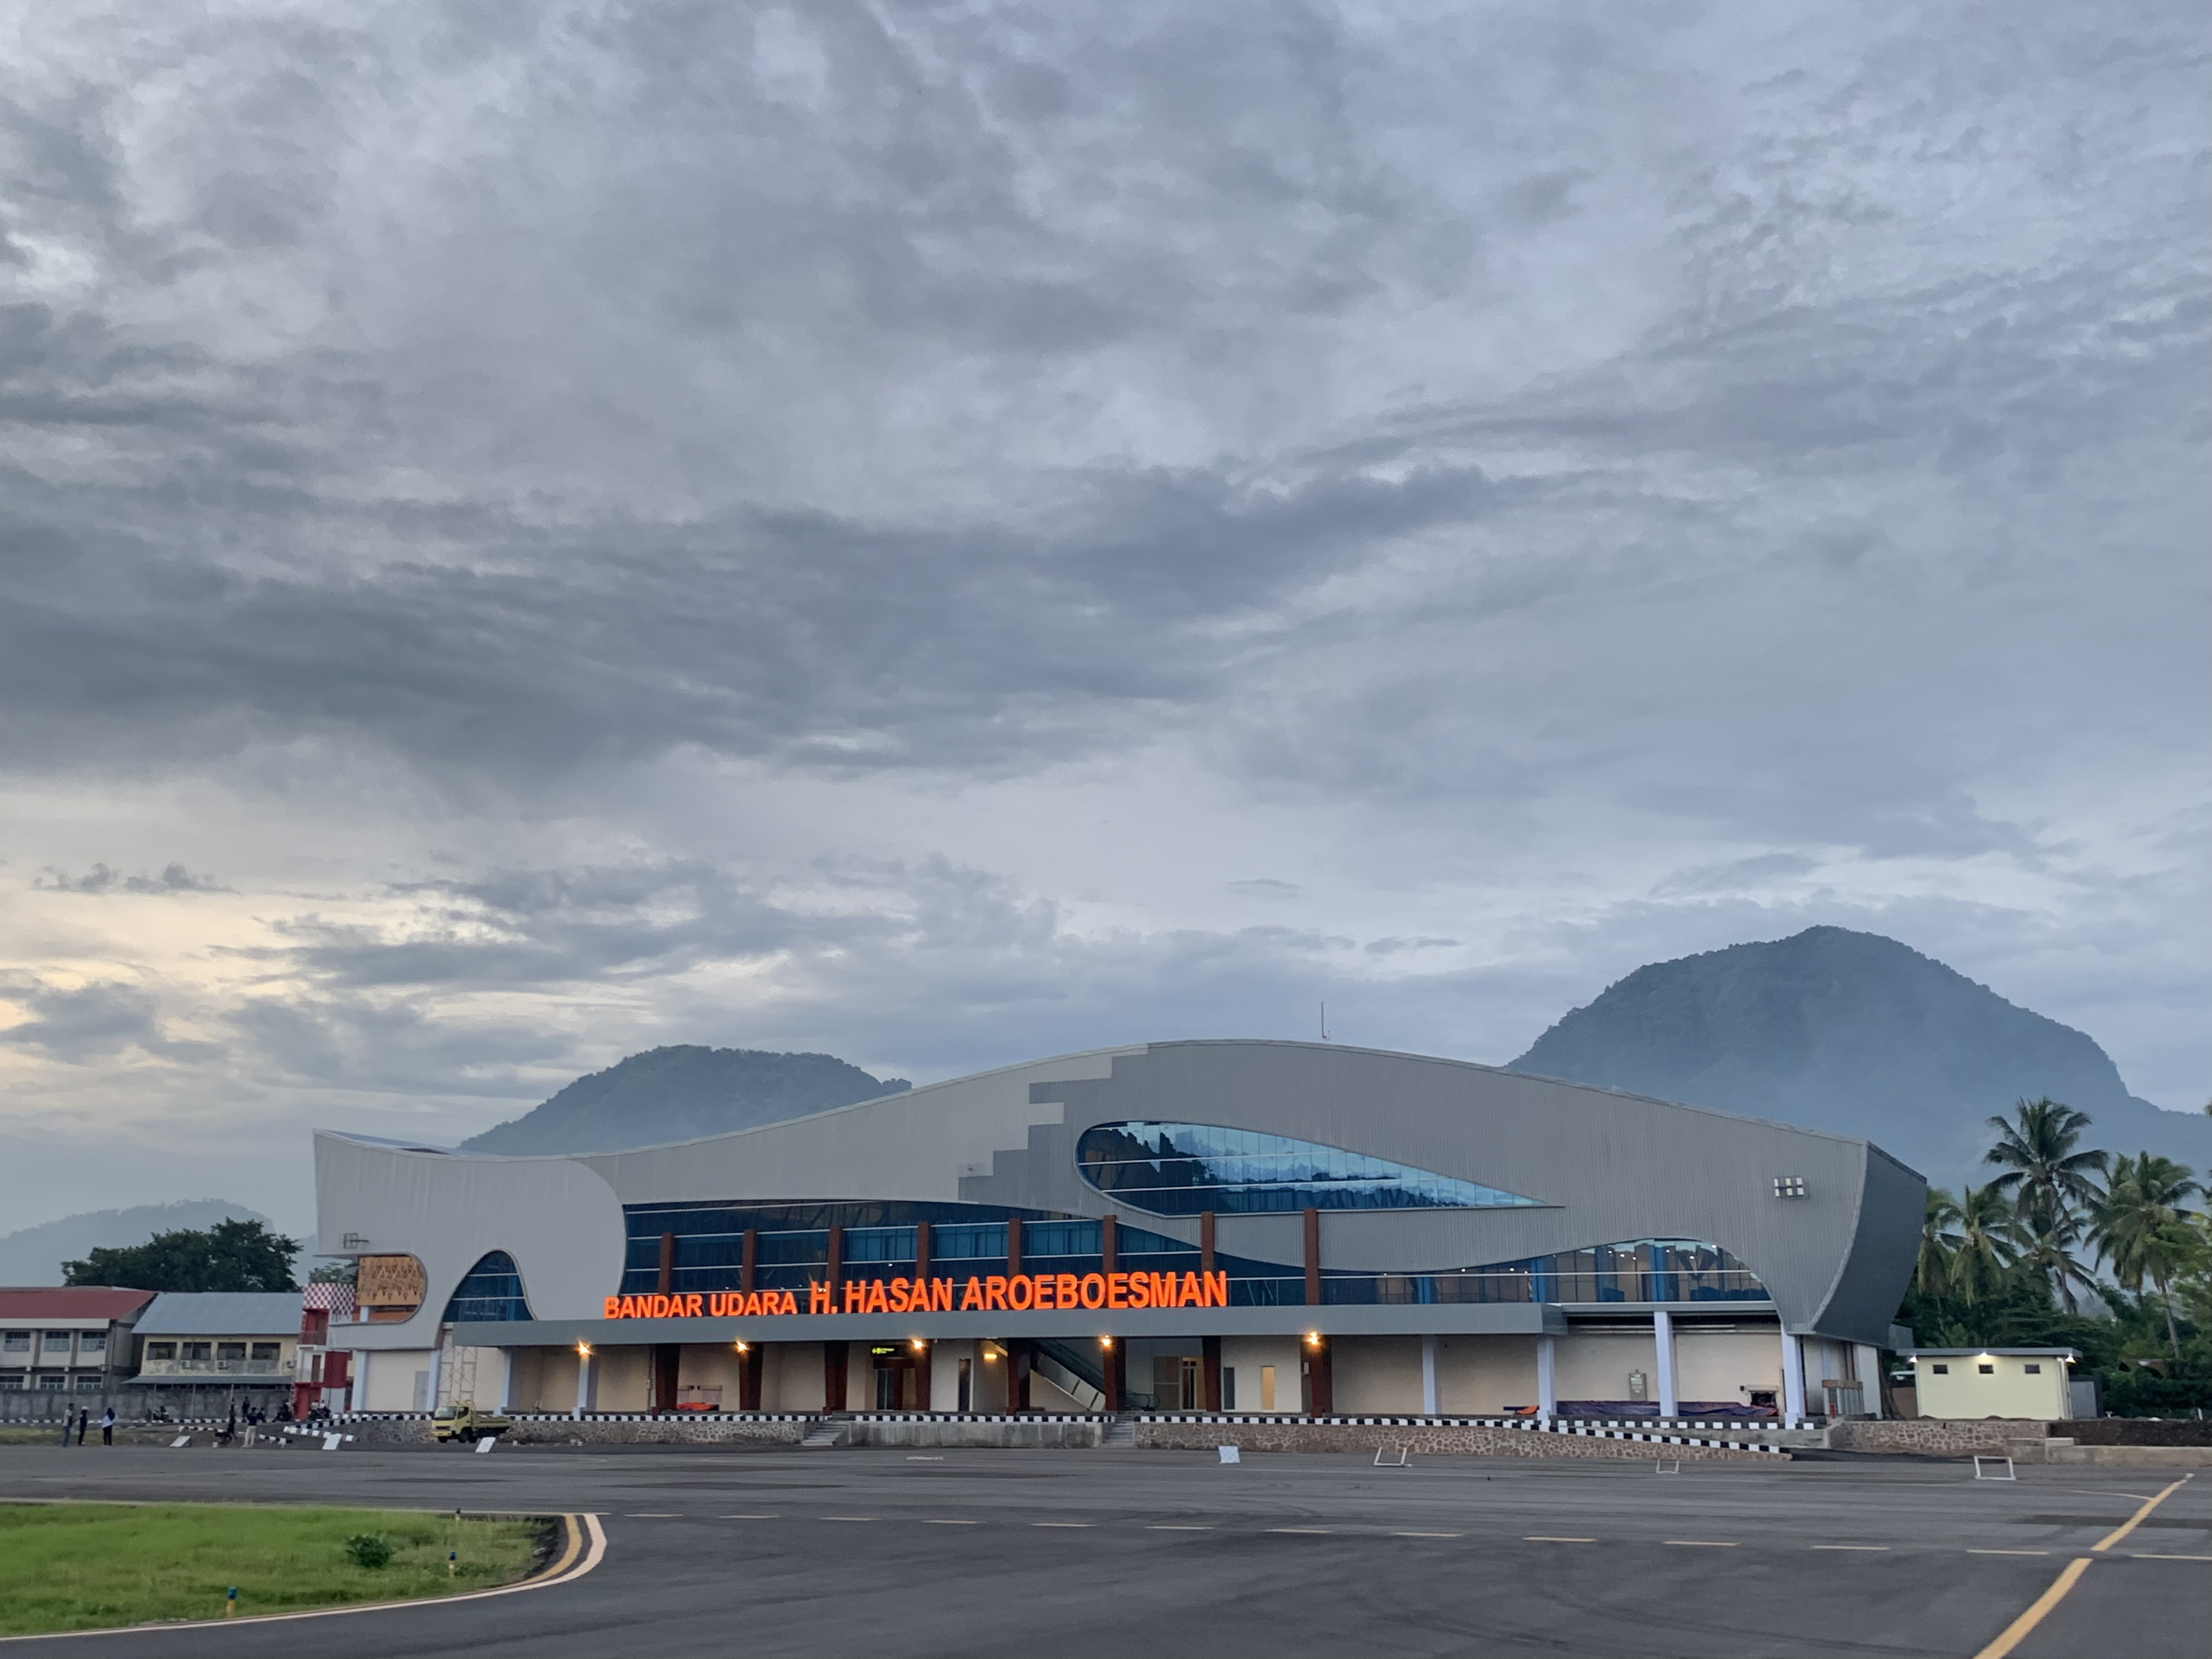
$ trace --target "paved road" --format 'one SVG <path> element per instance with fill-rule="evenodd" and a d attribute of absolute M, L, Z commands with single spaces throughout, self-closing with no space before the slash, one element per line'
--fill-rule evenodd
<path fill-rule="evenodd" d="M 2018 1484 L 1973 1483 L 1966 1466 L 1929 1462 L 1695 1465 L 1661 1476 L 1647 1463 L 1434 1458 L 1383 1471 L 1353 1457 L 1267 1455 L 1230 1468 L 1192 1454 L 1139 1452 L 569 1450 L 270 1452 L 0 1448 L 0 1498 L 210 1498 L 601 1514 L 611 1545 L 604 1565 L 573 1584 L 488 1601 L 215 1630 L 167 1630 L 25 1644 L 19 1651 L 133 1656 L 846 1656 L 1125 1659 L 1133 1650 L 1244 1656 L 1552 1654 L 1645 1659 L 1978 1654 L 2076 1558 L 2094 1562 L 2014 1659 L 2203 1659 L 2212 1642 L 2212 1477 L 2191 1480 L 2105 1555 L 2092 1549 L 2177 1475 L 2141 1471 L 2023 1468 Z"/>

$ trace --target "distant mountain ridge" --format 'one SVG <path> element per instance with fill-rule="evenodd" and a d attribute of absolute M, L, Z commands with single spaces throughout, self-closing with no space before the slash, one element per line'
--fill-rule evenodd
<path fill-rule="evenodd" d="M 2212 1118 L 2165 1110 L 2130 1094 L 2114 1063 L 2090 1036 L 2011 1003 L 1942 963 L 1887 937 L 1820 926 L 1781 940 L 1738 945 L 1640 968 L 1553 1025 L 1510 1067 L 1870 1139 L 1941 1186 L 1988 1180 L 1986 1117 L 2008 1112 L 2017 1099 L 2046 1095 L 2088 1113 L 2094 1121 L 2085 1141 L 2116 1152 L 2161 1152 L 2203 1172 L 2212 1167 Z"/>
<path fill-rule="evenodd" d="M 146 1243 L 156 1232 L 207 1229 L 223 1220 L 260 1221 L 269 1225 L 269 1218 L 251 1207 L 225 1200 L 178 1201 L 73 1214 L 0 1237 L 0 1285 L 20 1286 L 58 1286 L 63 1283 L 62 1261 L 84 1259 L 98 1248 L 125 1248 Z"/>
<path fill-rule="evenodd" d="M 649 1049 L 576 1080 L 519 1119 L 502 1123 L 462 1143 L 464 1150 L 516 1155 L 605 1152 L 685 1140 L 784 1121 L 904 1091 L 912 1085 L 903 1079 L 879 1079 L 834 1056 L 678 1045 Z"/>

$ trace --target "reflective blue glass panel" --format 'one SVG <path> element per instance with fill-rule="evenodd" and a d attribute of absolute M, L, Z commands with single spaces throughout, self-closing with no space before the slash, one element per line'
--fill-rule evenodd
<path fill-rule="evenodd" d="M 1079 1138 L 1077 1163 L 1085 1176 L 1099 1190 L 1145 1209 L 1165 1214 L 1283 1212 L 1305 1210 L 1482 1208 L 1540 1206 L 1539 1200 L 1328 1146 L 1246 1129 L 1188 1123 L 1130 1121 L 1092 1127 Z"/>
<path fill-rule="evenodd" d="M 442 1317 L 449 1322 L 477 1322 L 494 1321 L 528 1321 L 533 1318 L 527 1304 L 516 1264 L 507 1252 L 495 1250 L 483 1256 L 457 1285 Z"/>

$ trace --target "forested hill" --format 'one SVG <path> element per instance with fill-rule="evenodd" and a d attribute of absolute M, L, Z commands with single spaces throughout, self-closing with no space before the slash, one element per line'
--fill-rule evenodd
<path fill-rule="evenodd" d="M 1986 1180 L 1987 1116 L 2008 1111 L 2017 1099 L 2049 1096 L 2093 1115 L 2087 1142 L 2118 1152 L 2161 1152 L 2202 1172 L 2212 1167 L 2212 1118 L 2160 1109 L 2130 1094 L 2112 1061 L 2090 1036 L 2017 1006 L 1936 961 L 1885 937 L 1820 926 L 1778 941 L 1744 945 L 1641 968 L 1559 1020 L 1510 1066 L 1516 1070 L 1589 1083 L 1869 1139 L 1942 1186 Z"/>
<path fill-rule="evenodd" d="M 513 1154 L 543 1154 L 619 1150 L 673 1142 L 779 1121 L 909 1089 L 907 1079 L 879 1079 L 835 1056 L 817 1054 L 788 1054 L 684 1045 L 658 1048 L 626 1058 L 605 1070 L 580 1078 L 519 1119 L 501 1124 L 463 1143 L 464 1150 Z"/>

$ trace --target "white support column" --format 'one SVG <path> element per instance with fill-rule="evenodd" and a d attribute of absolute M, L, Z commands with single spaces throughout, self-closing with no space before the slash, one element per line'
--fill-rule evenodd
<path fill-rule="evenodd" d="M 349 1351 L 349 1378 L 348 1401 L 345 1409 L 352 1413 L 365 1411 L 368 1396 L 368 1382 L 367 1370 L 370 1357 L 370 1350 Z"/>
<path fill-rule="evenodd" d="M 1884 1415 L 1881 1350 L 1874 1345 L 1854 1345 L 1855 1375 L 1861 1386 L 1862 1410 L 1879 1418 Z"/>
<path fill-rule="evenodd" d="M 502 1413 L 510 1413 L 515 1409 L 518 1364 L 518 1356 L 522 1351 L 511 1348 L 503 1348 L 493 1351 L 497 1353 L 501 1368 L 501 1377 L 496 1398 L 496 1409 Z"/>
<path fill-rule="evenodd" d="M 1806 1400 L 1801 1339 L 1785 1329 L 1781 1334 L 1783 1379 L 1784 1384 L 1783 1415 L 1785 1425 L 1794 1425 L 1806 1418 Z"/>
<path fill-rule="evenodd" d="M 426 1409 L 434 1412 L 438 1407 L 444 1360 L 444 1346 L 441 1335 L 438 1335 L 431 1350 L 426 1384 Z"/>
<path fill-rule="evenodd" d="M 586 1347 L 580 1354 L 576 1397 L 571 1417 L 580 1419 L 589 1412 L 596 1409 L 596 1380 L 594 1373 L 594 1357 Z"/>
<path fill-rule="evenodd" d="M 1556 1338 L 1548 1333 L 1539 1336 L 1537 1349 L 1538 1413 L 1541 1419 L 1548 1420 L 1558 1415 L 1555 1378 Z"/>
<path fill-rule="evenodd" d="M 1660 1416 L 1663 1419 L 1674 1419 L 1680 1416 L 1676 1373 L 1676 1351 L 1671 1315 L 1663 1309 L 1654 1313 L 1655 1343 L 1656 1353 L 1656 1373 Z"/>
<path fill-rule="evenodd" d="M 1440 1413 L 1437 1367 L 1438 1338 L 1432 1334 L 1421 1338 L 1422 1410 L 1424 1416 L 1435 1417 Z"/>

